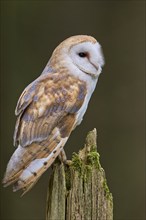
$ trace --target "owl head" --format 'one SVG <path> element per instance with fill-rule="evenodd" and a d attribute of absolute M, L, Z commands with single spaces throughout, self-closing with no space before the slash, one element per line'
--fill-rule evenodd
<path fill-rule="evenodd" d="M 51 58 L 48 64 L 52 66 L 50 67 L 56 70 L 56 71 L 60 71 L 60 70 L 65 68 L 72 74 L 76 76 L 82 76 L 89 75 L 92 77 L 98 77 L 101 72 L 102 68 L 104 64 L 104 59 L 102 51 L 100 44 L 96 41 L 96 39 L 90 36 L 84 35 L 77 35 L 68 38 L 58 45 L 52 54 Z"/>

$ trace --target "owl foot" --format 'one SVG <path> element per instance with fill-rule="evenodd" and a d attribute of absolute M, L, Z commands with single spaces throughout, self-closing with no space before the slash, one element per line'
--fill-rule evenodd
<path fill-rule="evenodd" d="M 67 160 L 67 158 L 66 154 L 64 150 L 62 150 L 59 155 L 58 157 L 61 162 L 68 166 L 70 166 L 72 162 L 71 160 Z"/>

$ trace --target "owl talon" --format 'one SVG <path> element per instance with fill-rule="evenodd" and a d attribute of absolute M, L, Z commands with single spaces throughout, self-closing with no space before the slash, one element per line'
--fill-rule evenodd
<path fill-rule="evenodd" d="M 72 162 L 71 160 L 67 160 L 66 154 L 64 150 L 64 148 L 60 153 L 58 157 L 61 162 L 68 166 L 70 166 Z"/>
<path fill-rule="evenodd" d="M 71 166 L 72 165 L 72 161 L 70 160 L 66 160 L 64 164 L 68 166 Z"/>

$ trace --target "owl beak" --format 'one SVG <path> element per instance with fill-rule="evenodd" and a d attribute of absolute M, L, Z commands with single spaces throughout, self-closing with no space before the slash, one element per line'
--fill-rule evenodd
<path fill-rule="evenodd" d="M 93 63 L 90 59 L 90 62 L 93 67 L 95 71 L 91 73 L 86 73 L 88 74 L 95 78 L 97 78 L 101 72 L 102 69 L 101 66 L 96 63 L 96 65 L 94 61 Z"/>
<path fill-rule="evenodd" d="M 98 72 L 98 70 L 99 68 L 97 64 L 96 65 L 92 62 L 90 60 L 90 62 L 94 67 Z"/>

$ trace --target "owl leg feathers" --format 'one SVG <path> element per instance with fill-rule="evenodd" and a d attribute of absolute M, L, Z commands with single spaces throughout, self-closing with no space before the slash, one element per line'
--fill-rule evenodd
<path fill-rule="evenodd" d="M 58 156 L 60 161 L 64 163 L 66 163 L 67 159 L 66 153 L 65 152 L 63 148 Z"/>

